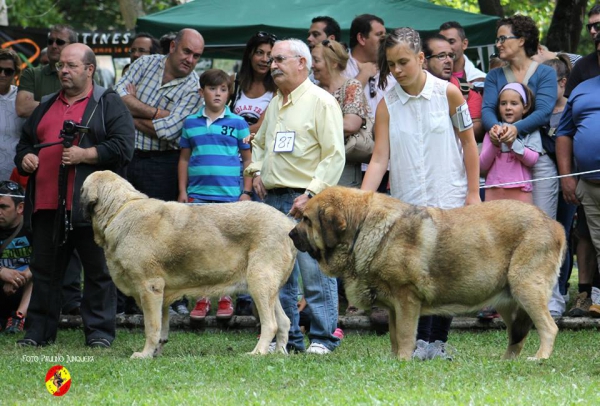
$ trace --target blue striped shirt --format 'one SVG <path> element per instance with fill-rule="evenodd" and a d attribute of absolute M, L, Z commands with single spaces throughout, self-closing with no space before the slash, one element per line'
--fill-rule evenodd
<path fill-rule="evenodd" d="M 204 107 L 196 114 L 190 116 L 185 120 L 180 141 L 180 147 L 191 149 L 191 154 L 188 167 L 188 183 L 187 192 L 189 197 L 200 199 L 228 202 L 237 201 L 241 193 L 240 184 L 240 163 L 239 154 L 241 150 L 248 150 L 251 145 L 243 143 L 243 139 L 250 134 L 249 128 L 245 120 L 241 117 L 232 113 L 227 105 L 222 116 L 209 124 L 204 113 Z"/>
<path fill-rule="evenodd" d="M 194 72 L 185 77 L 174 79 L 167 83 L 162 84 L 163 75 L 167 56 L 157 54 L 141 57 L 132 63 L 129 69 L 116 85 L 116 91 L 122 97 L 129 94 L 126 89 L 126 85 L 131 82 L 136 88 L 136 98 L 149 106 L 170 111 L 170 116 L 152 121 L 156 132 L 156 136 L 144 133 L 136 129 L 135 148 L 144 151 L 162 151 L 178 149 L 182 126 L 185 118 L 197 111 L 201 104 L 201 98 L 198 91 L 199 87 L 199 76 Z"/>

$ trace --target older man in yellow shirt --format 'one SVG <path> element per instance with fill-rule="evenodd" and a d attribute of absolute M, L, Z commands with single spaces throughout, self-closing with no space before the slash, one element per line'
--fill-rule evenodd
<path fill-rule="evenodd" d="M 308 77 L 312 62 L 309 48 L 301 40 L 291 39 L 276 42 L 272 48 L 270 64 L 272 76 L 279 90 L 270 103 L 263 122 L 253 142 L 253 163 L 248 166 L 245 173 L 254 177 L 253 182 L 254 190 L 268 204 L 287 214 L 300 217 L 308 200 L 329 186 L 336 185 L 341 176 L 345 161 L 342 111 L 334 97 L 311 82 Z M 302 275 L 304 295 L 310 314 L 309 348 L 305 352 L 319 354 L 328 354 L 339 345 L 339 338 L 333 334 L 337 327 L 338 307 L 337 284 L 335 279 L 324 276 L 318 267 L 318 263 L 306 253 L 299 252 L 295 267 L 290 278 L 279 294 L 281 303 L 291 322 L 287 351 L 304 352 L 306 347 L 299 326 L 299 314 L 297 306 L 298 288 L 298 275 Z"/>

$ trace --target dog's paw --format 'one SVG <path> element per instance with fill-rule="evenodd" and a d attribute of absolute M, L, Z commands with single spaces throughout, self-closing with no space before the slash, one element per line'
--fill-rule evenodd
<path fill-rule="evenodd" d="M 148 354 L 141 352 L 134 352 L 130 358 L 131 359 L 145 359 L 152 358 L 152 354 Z"/>

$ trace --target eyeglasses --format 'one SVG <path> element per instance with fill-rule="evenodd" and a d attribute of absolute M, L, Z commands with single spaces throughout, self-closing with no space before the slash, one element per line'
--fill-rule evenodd
<path fill-rule="evenodd" d="M 293 58 L 299 58 L 303 57 L 299 55 L 289 56 L 285 56 L 280 55 L 269 58 L 267 61 L 267 64 L 270 65 L 274 62 L 275 62 L 278 64 L 279 64 L 283 63 L 286 59 Z"/>
<path fill-rule="evenodd" d="M 586 24 L 586 25 L 588 32 L 591 32 L 593 28 L 596 32 L 600 32 L 600 21 L 598 22 L 592 23 Z"/>
<path fill-rule="evenodd" d="M 497 37 L 495 40 L 495 44 L 504 44 L 505 41 L 509 39 L 519 39 L 519 37 L 517 36 L 505 36 L 504 35 Z"/>
<path fill-rule="evenodd" d="M 0 73 L 4 73 L 6 77 L 7 76 L 11 76 L 15 73 L 15 69 L 9 68 L 1 68 L 0 66 Z"/>
<path fill-rule="evenodd" d="M 447 58 L 449 58 L 454 61 L 456 58 L 456 54 L 452 52 L 446 53 L 447 52 L 444 52 L 440 53 L 432 55 L 426 57 L 426 59 L 436 58 L 441 61 L 443 61 Z"/>
<path fill-rule="evenodd" d="M 47 43 L 50 47 L 51 46 L 55 43 L 58 45 L 56 46 L 62 46 L 66 44 L 68 42 L 59 38 L 53 39 L 55 38 L 48 38 Z"/>
<path fill-rule="evenodd" d="M 5 191 L 5 194 L 17 195 L 23 195 L 24 193 L 23 188 L 17 183 L 13 181 L 1 181 L 0 184 L 0 194 Z"/>
<path fill-rule="evenodd" d="M 274 42 L 278 39 L 276 35 L 263 31 L 258 31 L 255 35 L 255 36 L 260 37 L 266 37 L 270 39 L 270 40 Z"/>
<path fill-rule="evenodd" d="M 130 54 L 137 53 L 135 52 L 142 53 L 150 53 L 150 50 L 142 48 L 130 48 Z"/>
<path fill-rule="evenodd" d="M 79 64 L 71 63 L 67 63 L 57 62 L 55 65 L 56 69 L 60 71 L 61 69 L 62 71 L 65 67 L 69 70 L 73 70 L 76 69 L 81 66 L 85 66 L 92 65 L 89 63 Z"/>

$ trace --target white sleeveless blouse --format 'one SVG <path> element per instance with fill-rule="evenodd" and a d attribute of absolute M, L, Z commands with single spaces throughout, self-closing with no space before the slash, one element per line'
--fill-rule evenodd
<path fill-rule="evenodd" d="M 426 83 L 421 93 L 416 96 L 408 95 L 397 82 L 394 87 L 386 93 L 385 98 L 390 118 L 389 128 L 390 150 L 390 183 L 392 196 L 408 203 L 422 206 L 437 207 L 446 209 L 464 206 L 467 192 L 467 178 L 463 158 L 462 146 L 451 122 L 446 91 L 449 82 L 436 78 L 427 72 Z"/>

